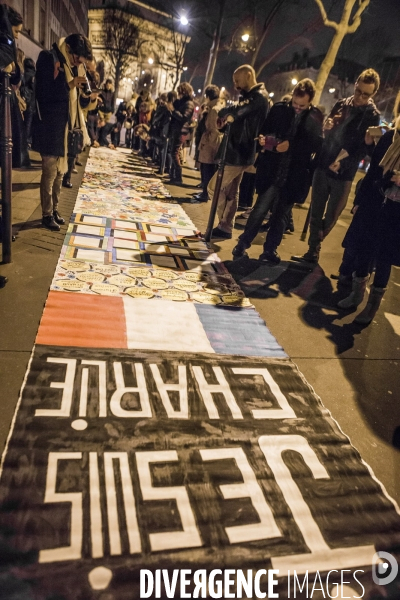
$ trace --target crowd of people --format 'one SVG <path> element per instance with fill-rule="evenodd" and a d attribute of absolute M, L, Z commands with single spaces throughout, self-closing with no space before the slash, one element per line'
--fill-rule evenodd
<path fill-rule="evenodd" d="M 291 93 L 273 105 L 263 83 L 258 83 L 253 67 L 244 64 L 233 72 L 233 83 L 240 95 L 239 102 L 227 105 L 219 87 L 210 84 L 204 91 L 204 103 L 196 110 L 192 85 L 183 81 L 175 91 L 164 92 L 154 101 L 146 89 L 117 105 L 112 79 L 107 78 L 102 86 L 89 39 L 79 34 L 72 34 L 40 53 L 37 64 L 14 47 L 23 25 L 21 16 L 12 8 L 2 5 L 2 30 L 8 32 L 12 48 L 3 49 L 2 69 L 10 72 L 14 167 L 29 167 L 29 148 L 39 151 L 42 159 L 40 190 L 43 227 L 57 232 L 64 221 L 58 209 L 61 187 L 72 188 L 71 175 L 79 161 L 79 154 L 85 146 L 117 148 L 121 143 L 121 132 L 125 132 L 124 145 L 169 172 L 169 183 L 181 185 L 186 148 L 195 131 L 195 160 L 201 175 L 201 192 L 194 194 L 192 202 L 207 202 L 214 197 L 222 139 L 229 120 L 230 126 L 217 205 L 218 224 L 212 231 L 213 237 L 222 240 L 231 238 L 238 209 L 244 209 L 245 227 L 232 251 L 234 259 L 243 258 L 268 217 L 268 230 L 259 260 L 270 265 L 280 264 L 278 249 L 287 228 L 293 229 L 291 214 L 293 205 L 304 203 L 311 188 L 311 216 L 307 253 L 292 260 L 314 264 L 318 263 L 323 242 L 335 226 L 346 204 L 360 161 L 367 155 L 371 156 L 371 165 L 355 197 L 352 222 L 343 242 L 344 254 L 338 277 L 339 285 L 352 284 L 352 292 L 338 304 L 341 309 L 355 308 L 362 302 L 370 276 L 374 271 L 374 281 L 367 306 L 355 321 L 366 324 L 371 322 L 384 295 L 393 265 L 400 265 L 400 248 L 397 240 L 400 227 L 400 95 L 396 100 L 393 126 L 386 131 L 380 124 L 381 118 L 373 99 L 381 84 L 376 70 L 366 69 L 357 78 L 352 95 L 337 102 L 326 117 L 314 103 L 315 83 L 307 78 L 298 82 Z M 254 190 L 258 196 L 253 207 Z"/>

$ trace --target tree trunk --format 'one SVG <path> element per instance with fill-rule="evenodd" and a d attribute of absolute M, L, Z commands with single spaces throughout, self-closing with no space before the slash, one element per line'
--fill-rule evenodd
<path fill-rule="evenodd" d="M 121 67 L 117 61 L 117 63 L 115 69 L 115 78 L 114 87 L 115 85 L 114 104 L 113 108 L 115 112 L 116 106 L 116 100 L 118 95 L 119 89 L 119 85 L 121 77 Z"/>
<path fill-rule="evenodd" d="M 347 32 L 347 26 L 342 26 L 335 33 L 327 53 L 321 65 L 316 82 L 316 93 L 313 101 L 317 106 L 320 102 L 321 95 L 331 70 L 334 65 L 339 48 Z"/>
<path fill-rule="evenodd" d="M 210 50 L 209 61 L 206 73 L 203 90 L 212 83 L 220 44 L 222 27 L 225 5 L 227 0 L 221 0 L 220 4 L 220 8 L 219 19 L 214 33 L 212 45 Z"/>

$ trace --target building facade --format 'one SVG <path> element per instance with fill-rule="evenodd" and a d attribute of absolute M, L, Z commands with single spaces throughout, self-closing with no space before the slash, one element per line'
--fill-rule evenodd
<path fill-rule="evenodd" d="M 7 3 L 20 13 L 24 20 L 24 29 L 17 42 L 18 47 L 22 49 L 26 56 L 36 61 L 41 49 L 49 49 L 53 43 L 71 33 L 80 33 L 87 36 L 88 30 L 88 10 L 90 0 L 7 0 Z"/>
<path fill-rule="evenodd" d="M 124 15 L 136 25 L 138 32 L 138 37 L 135 52 L 129 57 L 129 65 L 124 71 L 116 94 L 120 99 L 129 100 L 133 94 L 147 88 L 153 97 L 157 97 L 161 92 L 173 89 L 179 83 L 181 74 L 183 70 L 183 61 L 186 44 L 191 40 L 186 31 L 182 30 L 180 23 L 175 18 L 163 11 L 137 0 L 121 0 L 112 2 L 111 6 L 118 5 Z M 115 78 L 115 72 L 108 55 L 105 40 L 105 17 L 110 3 L 104 0 L 91 0 L 89 14 L 89 35 L 97 63 L 104 61 L 104 72 L 106 77 Z"/>

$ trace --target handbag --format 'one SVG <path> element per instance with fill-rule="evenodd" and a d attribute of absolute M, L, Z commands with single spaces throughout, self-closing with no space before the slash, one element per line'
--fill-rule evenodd
<path fill-rule="evenodd" d="M 77 89 L 77 114 L 79 123 L 79 127 L 72 127 L 70 113 L 68 116 L 68 125 L 67 148 L 67 155 L 70 157 L 75 157 L 83 151 L 84 145 L 84 136 L 82 126 L 80 122 L 79 101 L 79 92 Z M 72 70 L 70 75 L 73 75 Z"/>

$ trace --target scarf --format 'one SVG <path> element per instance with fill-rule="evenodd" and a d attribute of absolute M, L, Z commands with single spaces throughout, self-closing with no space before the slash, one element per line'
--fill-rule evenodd
<path fill-rule="evenodd" d="M 69 123 L 71 123 L 71 129 L 77 127 L 83 130 L 84 144 L 85 146 L 90 145 L 90 139 L 88 135 L 82 110 L 79 101 L 79 92 L 78 88 L 74 87 L 69 91 L 69 116 L 70 118 L 66 125 L 64 137 L 64 147 L 65 151 L 64 156 L 59 157 L 57 164 L 60 172 L 65 173 L 68 171 L 68 158 L 67 154 L 68 148 L 68 139 Z M 72 68 L 70 64 L 66 45 L 65 38 L 61 38 L 58 44 L 59 50 L 64 57 L 66 62 L 64 70 L 67 83 L 74 79 Z M 83 64 L 78 65 L 78 76 L 85 76 L 85 70 Z"/>
<path fill-rule="evenodd" d="M 392 143 L 385 154 L 380 163 L 380 165 L 383 169 L 384 176 L 387 172 L 391 172 L 400 170 L 400 134 L 399 130 L 400 126 L 400 115 L 396 120 L 394 126 L 395 130 Z"/>

